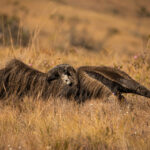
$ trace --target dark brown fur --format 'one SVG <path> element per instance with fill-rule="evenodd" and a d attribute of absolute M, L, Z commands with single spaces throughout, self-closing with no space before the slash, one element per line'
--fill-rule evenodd
<path fill-rule="evenodd" d="M 35 98 L 40 98 L 47 99 L 52 96 L 53 97 L 63 97 L 67 99 L 73 98 L 79 102 L 83 102 L 88 99 L 99 98 L 107 97 L 113 94 L 117 97 L 119 101 L 126 99 L 122 95 L 122 93 L 132 93 L 144 96 L 150 98 L 150 91 L 141 85 L 124 72 L 118 69 L 102 66 L 97 67 L 91 66 L 86 66 L 78 68 L 77 71 L 71 66 L 66 64 L 62 64 L 55 67 L 46 73 L 41 72 L 30 67 L 18 60 L 14 59 L 14 60 L 10 61 L 6 67 L 0 70 L 0 99 L 4 99 L 13 95 L 17 96 L 18 98 L 22 98 L 25 96 L 31 96 Z"/>
<path fill-rule="evenodd" d="M 46 99 L 52 96 L 53 97 L 61 97 L 70 98 L 73 94 L 71 93 L 76 93 L 76 86 L 74 85 L 71 86 L 64 83 L 60 77 L 59 75 L 64 71 L 63 69 L 67 66 L 70 70 L 71 68 L 71 73 L 75 71 L 71 66 L 67 65 L 60 65 L 54 68 L 47 73 L 44 73 L 39 71 L 32 68 L 20 61 L 16 59 L 14 59 L 7 64 L 6 67 L 0 70 L 0 99 L 3 99 L 14 95 L 18 97 L 18 98 L 22 98 L 25 96 L 31 96 L 35 98 L 37 98 L 37 97 Z M 69 79 L 72 80 L 76 80 L 74 79 Z"/>
<path fill-rule="evenodd" d="M 122 94 L 123 93 L 132 93 L 144 96 L 150 98 L 150 91 L 131 78 L 131 77 L 121 70 L 110 67 L 102 66 L 97 67 L 93 66 L 85 66 L 78 68 L 77 73 L 77 74 L 79 82 L 79 96 L 78 96 L 80 101 L 84 101 L 88 99 L 94 98 L 98 98 L 107 97 L 113 94 L 117 97 L 119 101 L 124 100 L 126 100 L 125 99 Z"/>

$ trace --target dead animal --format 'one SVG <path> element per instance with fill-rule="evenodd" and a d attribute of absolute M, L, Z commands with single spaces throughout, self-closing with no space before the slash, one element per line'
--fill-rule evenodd
<path fill-rule="evenodd" d="M 25 64 L 21 61 L 16 59 L 12 59 L 6 66 L 6 67 L 0 70 L 0 99 L 4 99 L 14 95 L 18 98 L 22 98 L 25 96 L 31 96 L 35 98 L 40 98 L 47 99 L 50 97 L 64 97 L 68 99 L 73 95 L 75 94 L 77 90 L 76 86 L 77 82 L 77 78 L 73 75 L 71 74 L 76 74 L 76 72 L 73 67 L 67 64 L 58 65 L 46 73 L 44 73 L 34 69 L 31 67 Z"/>

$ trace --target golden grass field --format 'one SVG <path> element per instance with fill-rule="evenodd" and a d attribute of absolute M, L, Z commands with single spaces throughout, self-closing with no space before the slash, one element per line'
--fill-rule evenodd
<path fill-rule="evenodd" d="M 31 42 L 27 48 L 13 46 L 13 39 L 10 46 L 0 45 L 0 68 L 3 68 L 7 62 L 13 58 L 17 58 L 29 65 L 41 71 L 46 72 L 57 64 L 63 63 L 67 63 L 76 68 L 83 65 L 104 65 L 117 67 L 126 72 L 132 77 L 143 85 L 150 89 L 150 29 L 150 18 L 136 16 L 136 9 L 140 6 L 145 6 L 147 11 L 150 11 L 148 7 L 149 2 L 146 0 L 142 2 L 137 1 L 135 8 L 133 0 L 130 7 L 130 0 L 126 3 L 118 3 L 114 0 L 110 0 L 107 8 L 107 3 L 101 0 L 87 1 L 81 0 L 79 4 L 74 0 L 59 0 L 55 1 L 45 0 L 26 0 L 22 1 L 12 0 L 0 0 L 0 14 L 4 13 L 11 16 L 14 15 L 20 17 L 21 21 L 20 25 L 28 29 L 33 32 Z M 11 98 L 4 101 L 0 100 L 0 150 L 150 150 L 150 99 L 141 96 L 130 94 L 125 94 L 130 107 L 121 108 L 113 96 L 109 100 L 95 99 L 88 101 L 83 104 L 78 104 L 73 101 L 68 101 L 64 99 L 50 99 L 46 102 L 41 99 L 35 101 L 31 98 L 26 97 L 22 102 L 16 101 Z M 95 5 L 103 3 L 102 7 Z M 116 14 L 112 14 L 111 7 Z"/>

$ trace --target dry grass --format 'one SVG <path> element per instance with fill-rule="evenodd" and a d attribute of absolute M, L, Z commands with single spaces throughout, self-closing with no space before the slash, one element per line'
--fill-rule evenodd
<path fill-rule="evenodd" d="M 150 146 L 150 115 L 149 117 L 150 110 L 148 105 L 148 101 L 142 98 L 132 97 L 132 101 L 134 104 L 133 110 L 131 111 L 127 109 L 123 110 L 114 102 L 105 103 L 98 100 L 93 100 L 82 105 L 77 105 L 76 103 L 63 100 L 50 100 L 45 102 L 41 100 L 37 101 L 32 101 L 34 100 L 26 98 L 23 102 L 19 102 L 15 103 L 9 102 L 5 103 L 1 102 L 0 107 L 1 107 L 0 114 L 0 149 L 43 149 L 67 149 L 71 150 L 76 149 L 85 149 L 89 150 L 94 149 L 116 149 L 142 149 L 148 150 Z M 137 102 L 140 98 L 142 102 Z"/>
<path fill-rule="evenodd" d="M 150 88 L 150 41 L 145 39 L 149 33 L 149 27 L 150 21 L 146 18 L 128 18 L 127 16 L 123 18 L 110 13 L 106 13 L 102 11 L 105 7 L 101 9 L 102 13 L 93 12 L 94 3 L 90 3 L 92 8 L 88 9 L 89 6 L 86 6 L 86 10 L 79 7 L 73 7 L 77 5 L 74 0 L 71 3 L 66 0 L 57 0 L 57 4 L 53 1 L 44 0 L 30 1 L 32 0 L 20 1 L 8 0 L 4 1 L 0 1 L 1 8 L 1 12 L 18 16 L 22 19 L 21 25 L 26 27 L 30 30 L 35 31 L 32 38 L 31 45 L 26 48 L 15 48 L 13 44 L 9 47 L 0 47 L 0 68 L 4 67 L 6 62 L 15 57 L 20 59 L 29 65 L 35 68 L 45 72 L 54 66 L 61 63 L 68 63 L 76 68 L 82 65 L 106 65 L 118 67 L 123 70 L 146 87 Z M 150 103 L 149 99 L 139 96 L 129 94 L 124 96 L 127 98 L 130 108 L 120 108 L 114 97 L 103 99 L 92 100 L 86 102 L 82 105 L 72 101 L 67 101 L 63 99 L 49 99 L 48 101 L 38 100 L 34 100 L 26 97 L 22 102 L 16 101 L 12 98 L 5 101 L 0 100 L 0 149 L 5 150 L 21 149 L 24 150 L 103 150 L 150 150 Z M 86 47 L 90 45 L 93 48 L 87 51 Z M 146 41 L 144 47 L 142 45 L 143 41 Z M 79 41 L 80 38 L 83 42 Z M 131 16 L 133 17 L 134 13 Z"/>
<path fill-rule="evenodd" d="M 77 104 L 71 101 L 67 101 L 63 99 L 55 100 L 51 99 L 47 101 L 38 100 L 34 101 L 33 99 L 25 98 L 23 102 L 17 102 L 10 98 L 6 101 L 1 100 L 0 105 L 0 149 L 26 149 L 30 150 L 37 149 L 67 149 L 71 150 L 76 149 L 86 150 L 97 149 L 103 150 L 118 149 L 143 149 L 148 150 L 150 147 L 150 104 L 149 99 L 143 97 L 131 95 L 126 95 L 128 101 L 131 109 L 127 108 L 123 109 L 117 103 L 114 98 L 103 100 L 101 99 L 88 101 L 82 105 Z M 1 60 L 1 66 L 4 66 L 5 63 L 14 56 L 21 59 L 28 64 L 32 65 L 34 67 L 43 71 L 47 71 L 53 66 L 59 63 L 69 63 L 76 67 L 84 64 L 82 61 L 78 61 L 84 59 L 84 63 L 90 65 L 100 65 L 99 60 L 103 60 L 103 63 L 108 60 L 105 58 L 101 59 L 102 56 L 94 53 L 87 53 L 85 57 L 85 51 L 76 54 L 75 52 L 66 54 L 66 52 L 62 53 L 44 50 L 38 51 L 31 49 L 12 50 L 3 48 L 0 52 Z M 130 63 L 124 63 L 123 69 L 140 82 L 149 87 L 149 74 L 150 72 L 148 63 L 142 61 L 142 56 L 147 60 L 142 54 L 141 56 L 134 60 L 130 60 Z M 94 61 L 89 60 L 91 56 L 95 57 Z M 113 60 L 111 61 L 117 64 L 118 59 Z M 119 64 L 115 67 L 121 67 Z"/>

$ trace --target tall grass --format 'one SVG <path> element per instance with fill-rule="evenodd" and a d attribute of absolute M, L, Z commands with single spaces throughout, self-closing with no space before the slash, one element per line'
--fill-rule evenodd
<path fill-rule="evenodd" d="M 38 100 L 34 100 L 31 98 L 26 97 L 23 101 L 16 101 L 12 98 L 0 101 L 0 149 L 6 149 L 13 150 L 11 149 L 45 150 L 49 149 L 56 150 L 93 150 L 97 149 L 101 150 L 120 149 L 124 150 L 128 149 L 147 150 L 150 148 L 150 103 L 149 99 L 140 96 L 130 95 L 126 95 L 130 108 L 120 108 L 114 97 L 103 99 L 92 100 L 79 105 L 72 101 L 68 101 L 64 99 L 49 99 L 48 101 Z M 92 53 L 84 55 L 84 51 L 79 53 L 73 52 L 68 53 L 66 58 L 66 52 L 62 53 L 58 52 L 43 50 L 36 51 L 31 49 L 14 50 L 13 55 L 11 49 L 5 49 L 5 51 L 0 51 L 0 56 L 3 56 L 0 63 L 1 67 L 10 59 L 14 56 L 21 59 L 28 64 L 40 70 L 45 72 L 57 64 L 62 63 L 69 63 L 75 67 L 83 65 L 82 59 L 84 59 L 84 64 L 91 65 L 95 64 L 100 65 L 99 61 L 102 56 Z M 122 68 L 134 78 L 150 88 L 148 79 L 147 79 L 150 72 L 147 62 L 143 63 L 143 53 L 129 61 L 130 63 L 124 62 Z M 107 62 L 107 58 L 103 58 L 103 63 Z M 90 59 L 91 56 L 95 58 L 92 62 Z M 118 60 L 111 60 L 116 64 Z M 120 65 L 115 65 L 115 67 L 121 67 Z"/>
<path fill-rule="evenodd" d="M 0 119 L 0 148 L 3 149 L 39 149 L 66 149 L 72 150 L 75 149 L 88 149 L 86 150 L 96 149 L 149 149 L 150 145 L 150 122 L 149 116 L 150 110 L 148 104 L 147 106 L 148 101 L 142 98 L 142 102 L 138 104 L 138 97 L 132 97 L 132 100 L 135 104 L 132 110 L 127 109 L 123 110 L 114 102 L 102 102 L 99 100 L 93 100 L 86 103 L 82 105 L 79 105 L 74 102 L 69 102 L 65 100 L 50 100 L 45 102 L 41 100 L 37 101 L 33 101 L 32 99 L 25 98 L 23 102 L 10 102 L 5 104 L 1 102 Z"/>
<path fill-rule="evenodd" d="M 50 99 L 44 102 L 42 99 L 36 100 L 27 97 L 20 101 L 15 101 L 12 97 L 6 100 L 0 100 L 0 150 L 55 150 L 150 150 L 150 100 L 140 96 L 127 94 L 126 97 L 130 107 L 121 108 L 118 104 L 113 96 L 109 98 L 92 100 L 80 105 L 73 101 L 68 101 L 64 99 Z M 31 42 L 29 46 L 25 48 L 20 47 L 15 48 L 11 42 L 11 48 L 7 47 L 0 47 L 0 68 L 4 67 L 7 62 L 14 57 L 18 58 L 27 64 L 41 71 L 46 72 L 57 64 L 63 63 L 67 63 L 76 68 L 83 65 L 104 65 L 113 66 L 123 70 L 146 87 L 150 88 L 150 46 L 148 40 L 147 45 L 140 53 L 138 49 L 141 41 L 141 36 L 147 34 L 149 27 L 146 22 L 141 22 L 146 25 L 140 26 L 141 32 L 136 29 L 136 23 L 128 20 L 110 16 L 106 14 L 100 14 L 86 10 L 83 10 L 66 5 L 57 3 L 50 1 L 49 8 L 46 1 L 19 1 L 17 5 L 26 8 L 28 11 L 23 18 L 25 26 L 35 31 L 31 38 Z M 85 50 L 88 45 L 94 49 L 89 51 Z M 82 33 L 84 27 L 88 31 Z M 98 49 L 95 54 L 91 51 Z M 41 43 L 46 47 L 39 47 Z M 8 9 L 5 5 L 2 9 Z M 35 30 L 33 24 L 37 26 Z M 50 9 L 42 9 L 46 7 Z M 43 28 L 39 25 L 43 24 Z"/>

